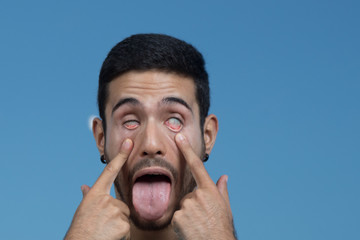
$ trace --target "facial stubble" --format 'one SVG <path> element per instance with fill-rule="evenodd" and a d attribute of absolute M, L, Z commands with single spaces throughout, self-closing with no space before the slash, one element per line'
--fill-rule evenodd
<path fill-rule="evenodd" d="M 142 230 L 151 231 L 160 230 L 166 228 L 171 222 L 173 215 L 175 211 L 180 209 L 180 202 L 183 197 L 194 190 L 196 183 L 190 171 L 187 166 L 182 176 L 180 176 L 179 172 L 167 161 L 161 158 L 146 158 L 148 159 L 143 159 L 137 163 L 129 173 L 128 177 L 123 177 L 121 173 L 118 176 L 114 182 L 115 188 L 117 192 L 120 196 L 121 200 L 127 204 L 130 210 L 130 219 L 134 225 L 138 228 Z M 168 170 L 172 174 L 174 182 L 173 181 L 172 185 L 176 186 L 173 188 L 175 196 L 175 203 L 170 215 L 165 219 L 160 220 L 162 221 L 146 221 L 142 219 L 137 213 L 133 205 L 132 200 L 132 190 L 133 186 L 132 181 L 134 174 L 140 169 L 154 166 L 164 168 Z M 127 180 L 129 188 L 125 190 L 120 185 L 121 182 Z M 180 186 L 180 191 L 176 189 Z M 181 179 L 183 179 L 182 183 L 180 183 Z"/>
<path fill-rule="evenodd" d="M 145 231 L 153 231 L 160 230 L 164 229 L 170 225 L 175 211 L 180 210 L 180 202 L 186 195 L 194 190 L 196 186 L 196 182 L 188 166 L 186 166 L 183 176 L 179 175 L 178 171 L 167 161 L 161 158 L 147 158 L 149 159 L 144 159 L 137 163 L 131 171 L 127 171 L 129 172 L 127 179 L 123 178 L 121 171 L 114 181 L 115 189 L 117 193 L 117 198 L 119 198 L 129 207 L 130 211 L 130 219 L 133 224 L 138 228 Z M 183 181 L 179 192 L 175 192 L 176 196 L 175 197 L 176 201 L 171 213 L 168 218 L 162 221 L 162 223 L 155 222 L 142 220 L 138 214 L 137 214 L 132 202 L 132 186 L 133 188 L 132 179 L 134 173 L 142 168 L 152 166 L 156 166 L 163 167 L 169 170 L 173 176 L 175 186 L 177 186 L 181 178 L 182 177 Z M 126 179 L 128 183 L 128 188 L 126 192 L 121 188 L 120 183 Z M 205 155 L 205 144 L 202 138 L 202 147 L 200 156 L 202 160 Z M 105 150 L 105 159 L 110 159 L 108 156 L 106 149 Z M 124 166 L 122 170 L 126 170 L 126 166 Z M 185 159 L 181 159 L 181 161 L 185 161 Z"/>

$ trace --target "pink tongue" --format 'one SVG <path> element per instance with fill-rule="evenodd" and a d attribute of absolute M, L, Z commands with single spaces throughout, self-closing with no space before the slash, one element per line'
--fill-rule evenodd
<path fill-rule="evenodd" d="M 133 187 L 132 196 L 133 200 L 133 204 L 136 211 L 141 217 L 147 220 L 157 220 L 163 216 L 168 207 L 170 192 L 171 188 L 169 180 L 167 177 L 159 175 L 153 176 L 146 175 L 138 179 L 135 183 Z"/>

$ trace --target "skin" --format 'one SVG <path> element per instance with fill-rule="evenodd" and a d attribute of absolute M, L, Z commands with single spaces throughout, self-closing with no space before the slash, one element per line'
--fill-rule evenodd
<path fill-rule="evenodd" d="M 233 233 L 232 217 L 227 188 L 227 175 L 222 176 L 216 184 L 212 181 L 201 160 L 205 152 L 209 154 L 215 142 L 218 127 L 218 121 L 215 115 L 210 115 L 206 118 L 202 132 L 200 128 L 199 107 L 195 97 L 195 86 L 193 80 L 176 74 L 156 71 L 135 72 L 131 71 L 120 76 L 112 81 L 109 85 L 109 95 L 105 110 L 107 128 L 105 133 L 100 119 L 95 119 L 93 123 L 93 130 L 99 153 L 105 155 L 109 163 L 91 189 L 88 185 L 82 185 L 83 199 L 75 214 L 71 225 L 65 239 L 120 239 L 124 238 L 143 239 L 235 239 Z M 172 167 L 177 177 L 171 174 L 172 181 L 169 206 L 164 215 L 156 220 L 151 222 L 141 218 L 133 207 L 131 195 L 134 168 L 138 163 L 151 159 L 160 159 Z M 116 199 L 110 195 L 110 191 L 113 181 L 115 185 Z M 186 103 L 187 107 L 177 101 L 170 100 L 174 98 L 181 99 Z M 157 167 L 169 171 L 162 165 L 147 167 L 152 169 Z M 119 106 L 119 102 L 125 99 L 133 99 L 124 103 Z M 197 187 L 194 191 L 194 183 Z M 151 227 L 151 231 L 145 229 Z"/>

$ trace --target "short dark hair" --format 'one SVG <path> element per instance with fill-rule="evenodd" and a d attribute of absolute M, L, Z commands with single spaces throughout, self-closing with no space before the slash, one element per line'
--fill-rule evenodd
<path fill-rule="evenodd" d="M 100 117 L 103 121 L 104 132 L 106 129 L 105 108 L 108 96 L 108 84 L 117 77 L 132 70 L 136 71 L 157 70 L 171 73 L 175 73 L 183 76 L 192 78 L 195 84 L 196 90 L 196 97 L 200 112 L 200 121 L 201 131 L 210 106 L 210 99 L 208 75 L 205 68 L 205 62 L 201 53 L 191 45 L 183 41 L 167 35 L 161 34 L 137 34 L 129 37 L 120 42 L 112 48 L 103 63 L 101 69 L 99 76 L 98 99 L 98 105 Z"/>

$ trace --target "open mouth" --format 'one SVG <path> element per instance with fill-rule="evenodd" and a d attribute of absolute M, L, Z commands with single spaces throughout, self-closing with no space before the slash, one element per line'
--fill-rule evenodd
<path fill-rule="evenodd" d="M 155 183 L 160 182 L 167 182 L 171 184 L 171 181 L 169 177 L 165 175 L 157 174 L 148 174 L 141 176 L 136 179 L 135 182 L 135 183 L 140 182 Z"/>
<path fill-rule="evenodd" d="M 146 168 L 139 171 L 134 175 L 133 181 L 132 198 L 134 207 L 136 211 L 140 216 L 146 220 L 154 221 L 162 217 L 165 213 L 168 208 L 171 190 L 171 185 L 173 180 L 171 174 L 165 169 L 157 167 L 149 167 L 151 168 Z"/>

